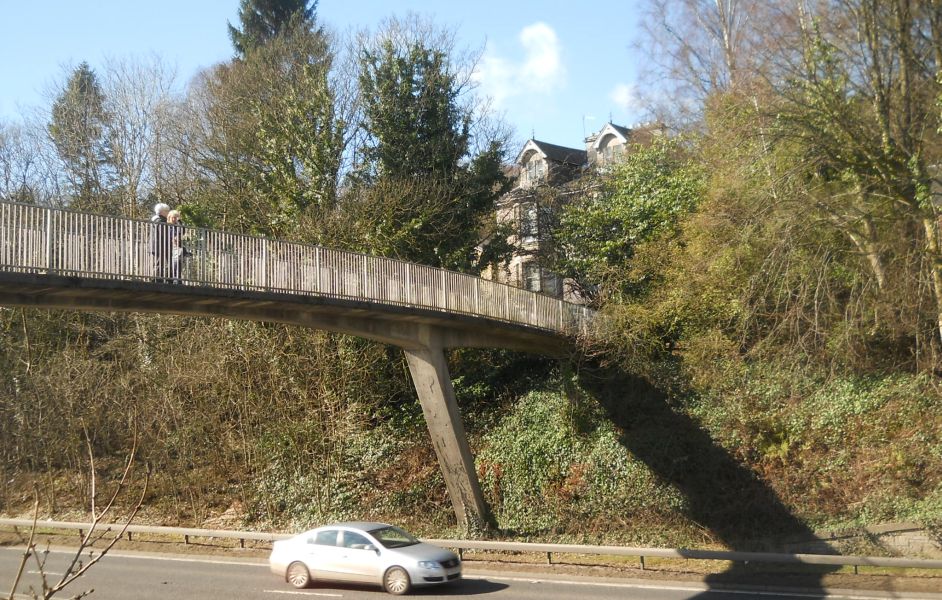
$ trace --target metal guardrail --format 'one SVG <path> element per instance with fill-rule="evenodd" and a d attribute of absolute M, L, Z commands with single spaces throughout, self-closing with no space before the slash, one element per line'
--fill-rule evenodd
<path fill-rule="evenodd" d="M 240 289 L 361 300 L 396 306 L 408 306 L 489 318 L 567 335 L 585 332 L 593 312 L 582 306 L 474 276 L 401 261 L 315 246 L 199 228 L 184 227 L 28 205 L 0 202 L 0 270 L 109 279 L 153 281 L 178 281 L 183 284 L 228 289 Z M 176 259 L 175 247 L 186 247 L 190 255 Z"/>
<path fill-rule="evenodd" d="M 552 562 L 552 554 L 571 554 L 636 557 L 640 559 L 641 569 L 645 569 L 645 558 L 689 559 L 760 563 L 847 566 L 859 567 L 863 566 L 889 568 L 942 569 L 942 560 L 889 557 L 876 557 L 832 555 L 768 553 L 727 551 L 563 544 L 553 544 L 441 539 L 426 539 L 427 542 L 461 551 L 466 550 L 498 551 L 528 553 L 546 553 L 548 562 Z M 271 542 L 292 537 L 290 534 L 133 525 L 129 525 L 126 530 L 129 537 L 135 533 L 183 537 L 186 544 L 193 537 L 228 539 L 238 539 L 243 548 L 246 540 Z M 88 530 L 89 523 L 37 521 L 37 530 L 77 530 L 81 533 Z M 0 519 L 0 526 L 16 528 L 29 528 L 34 525 L 31 519 Z M 122 524 L 98 525 L 98 530 L 106 532 L 120 532 Z"/>

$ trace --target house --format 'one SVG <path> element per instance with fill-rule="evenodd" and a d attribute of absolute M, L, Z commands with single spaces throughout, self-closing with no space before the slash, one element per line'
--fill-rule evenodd
<path fill-rule="evenodd" d="M 584 194 L 593 192 L 594 182 L 586 174 L 604 171 L 625 155 L 632 144 L 649 143 L 655 137 L 664 133 L 663 126 L 648 124 L 633 128 L 608 123 L 599 131 L 585 138 L 584 149 L 571 148 L 533 139 L 527 141 L 509 171 L 515 178 L 514 187 L 497 202 L 496 217 L 498 224 L 508 226 L 510 233 L 507 240 L 516 250 L 507 265 L 499 269 L 486 271 L 482 276 L 530 290 L 573 301 L 580 301 L 569 290 L 566 282 L 544 266 L 541 258 L 547 254 L 550 234 L 555 215 L 561 206 Z"/>
<path fill-rule="evenodd" d="M 529 139 L 515 161 L 520 168 L 520 175 L 515 188 L 527 189 L 542 185 L 557 186 L 572 180 L 580 175 L 587 162 L 587 152 L 536 140 Z"/>

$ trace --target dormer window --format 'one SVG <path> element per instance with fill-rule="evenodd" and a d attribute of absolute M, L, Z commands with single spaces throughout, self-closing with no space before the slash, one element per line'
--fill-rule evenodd
<path fill-rule="evenodd" d="M 624 143 L 619 143 L 619 139 L 613 135 L 607 135 L 602 139 L 599 147 L 600 161 L 601 165 L 609 165 L 624 153 Z"/>
<path fill-rule="evenodd" d="M 544 179 L 546 174 L 546 162 L 539 157 L 535 155 L 525 164 L 525 182 L 529 185 L 535 185 Z"/>
<path fill-rule="evenodd" d="M 515 162 L 519 167 L 518 188 L 528 188 L 549 183 L 560 184 L 577 177 L 582 168 L 586 164 L 587 155 L 586 151 L 569 148 L 531 139 L 527 143 Z"/>
<path fill-rule="evenodd" d="M 604 170 L 625 155 L 631 135 L 631 130 L 626 128 L 609 123 L 596 135 L 586 139 L 589 148 L 593 149 L 596 164 Z"/>
<path fill-rule="evenodd" d="M 602 159 L 603 164 L 609 164 L 613 159 L 613 147 L 610 145 L 608 145 L 603 148 L 602 154 L 603 160 Z"/>

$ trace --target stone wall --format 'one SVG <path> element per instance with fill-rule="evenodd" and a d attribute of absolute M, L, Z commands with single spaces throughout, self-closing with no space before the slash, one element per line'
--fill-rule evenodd
<path fill-rule="evenodd" d="M 942 536 L 937 532 L 930 531 L 917 524 L 911 523 L 892 523 L 854 530 L 835 532 L 821 532 L 816 534 L 816 539 L 797 540 L 785 542 L 783 550 L 789 553 L 893 556 L 912 558 L 942 558 Z"/>

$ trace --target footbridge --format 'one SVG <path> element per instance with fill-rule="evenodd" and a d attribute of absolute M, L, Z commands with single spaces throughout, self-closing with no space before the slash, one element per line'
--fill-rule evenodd
<path fill-rule="evenodd" d="M 473 276 L 391 259 L 259 237 L 18 204 L 0 203 L 0 305 L 41 307 L 91 311 L 149 312 L 286 323 L 360 336 L 403 348 L 459 524 L 469 530 L 484 526 L 488 516 L 448 372 L 444 349 L 456 347 L 495 347 L 554 355 L 564 352 L 575 337 L 586 333 L 593 315 L 584 307 Z M 177 247 L 187 248 L 187 253 L 174 268 Z"/>

